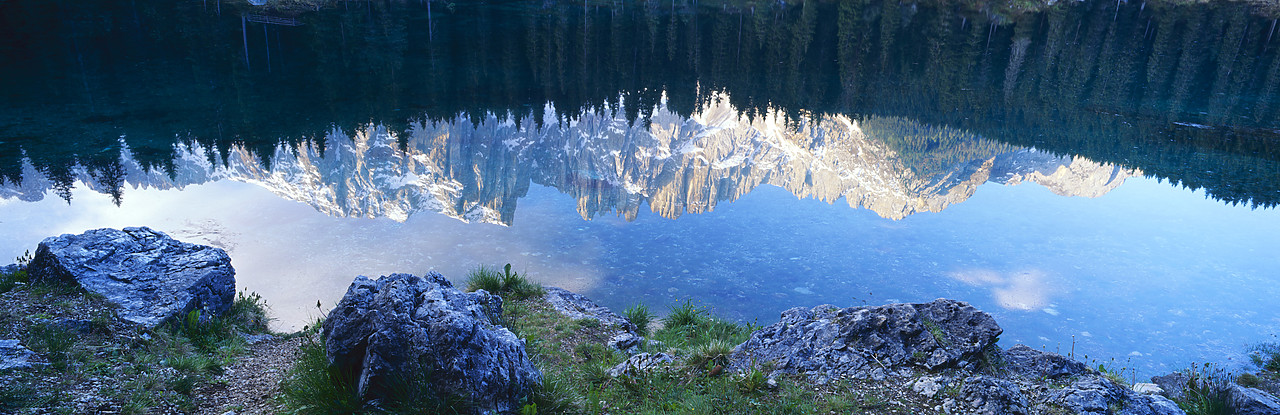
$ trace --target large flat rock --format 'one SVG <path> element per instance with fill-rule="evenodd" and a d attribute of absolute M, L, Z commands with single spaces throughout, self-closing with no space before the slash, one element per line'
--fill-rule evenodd
<path fill-rule="evenodd" d="M 148 327 L 155 327 L 168 319 L 184 315 L 194 309 L 206 314 L 217 315 L 228 311 L 235 298 L 235 272 L 225 251 L 213 247 L 182 242 L 146 227 L 91 230 L 79 235 L 66 234 L 48 238 L 41 242 L 27 270 L 33 281 L 53 281 L 75 284 L 90 292 L 101 295 L 120 308 L 118 315 L 123 319 Z"/>

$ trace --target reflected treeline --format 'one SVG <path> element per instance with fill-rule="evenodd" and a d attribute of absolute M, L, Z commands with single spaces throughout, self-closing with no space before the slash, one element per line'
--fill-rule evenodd
<path fill-rule="evenodd" d="M 175 176 L 178 148 L 200 149 L 211 162 L 226 164 L 240 148 L 268 169 L 281 148 L 327 150 L 332 131 L 343 131 L 351 140 L 370 123 L 384 126 L 406 151 L 415 125 L 483 125 L 489 115 L 518 129 L 567 125 L 587 114 L 604 114 L 647 129 L 659 107 L 686 118 L 724 96 L 749 121 L 776 112 L 792 123 L 826 114 L 843 114 L 853 119 L 906 119 L 923 133 L 879 137 L 905 157 L 939 158 L 906 165 L 953 167 L 942 161 L 974 160 L 946 134 L 978 135 L 1012 145 L 1128 166 L 1208 193 L 1224 201 L 1272 207 L 1280 201 L 1280 156 L 1276 152 L 1280 75 L 1273 21 L 1255 17 L 1241 4 L 1174 6 L 1153 3 L 1063 2 L 1041 13 L 1003 16 L 948 2 L 851 1 L 697 7 L 681 2 L 497 2 L 350 1 L 319 11 L 276 16 L 275 24 L 258 23 L 255 10 L 239 10 L 217 2 L 140 0 L 127 2 L 10 0 L 0 4 L 0 92 L 0 177 L 17 184 L 33 171 L 47 177 L 54 191 L 68 198 L 82 164 L 96 187 L 119 197 L 127 168 L 121 165 L 122 142 L 141 166 Z"/>

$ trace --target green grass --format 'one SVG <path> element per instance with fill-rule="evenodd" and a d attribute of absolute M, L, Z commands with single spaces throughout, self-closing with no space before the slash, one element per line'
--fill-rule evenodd
<path fill-rule="evenodd" d="M 1183 392 L 1183 398 L 1175 402 L 1189 415 L 1227 415 L 1231 413 L 1227 405 L 1227 399 L 1228 389 L 1232 381 L 1231 375 L 1222 368 L 1209 364 L 1194 364 L 1185 373 L 1189 376 Z"/>
<path fill-rule="evenodd" d="M 927 318 L 922 321 L 938 345 L 945 347 L 950 345 L 950 343 L 946 338 L 945 334 L 937 324 L 937 323 Z"/>
<path fill-rule="evenodd" d="M 1274 377 L 1280 376 L 1280 343 L 1264 343 L 1251 346 L 1249 356 L 1251 361 L 1261 370 L 1267 375 Z"/>
<path fill-rule="evenodd" d="M 364 413 L 363 409 L 356 399 L 353 379 L 330 366 L 325 351 L 325 344 L 322 336 L 312 333 L 301 347 L 294 365 L 281 385 L 282 394 L 281 400 L 288 413 L 307 415 L 350 414 Z M 320 327 L 320 321 L 308 327 Z"/>
<path fill-rule="evenodd" d="M 29 276 L 25 270 L 21 270 L 11 273 L 0 274 L 0 293 L 7 292 L 22 284 L 27 284 L 29 281 Z"/>
<path fill-rule="evenodd" d="M 684 327 L 695 327 L 701 324 L 707 318 L 705 309 L 698 308 L 692 304 L 692 301 L 687 300 L 676 305 L 670 306 L 669 314 L 664 319 L 664 325 L 667 327 L 673 327 L 677 328 Z"/>
<path fill-rule="evenodd" d="M 44 356 L 55 370 L 65 370 L 68 366 L 72 357 L 72 351 L 76 344 L 76 338 L 74 334 L 67 330 L 48 323 L 38 323 L 28 327 L 25 338 L 23 342 L 32 350 Z"/>
<path fill-rule="evenodd" d="M 545 294 L 545 289 L 540 285 L 531 282 L 511 269 L 511 264 L 507 263 L 501 272 L 482 266 L 468 274 L 467 291 L 471 292 L 482 289 L 488 292 L 502 296 L 505 300 L 521 300 Z"/>
<path fill-rule="evenodd" d="M 641 336 L 648 336 L 648 328 L 654 317 L 645 305 L 638 303 L 624 310 L 623 314 L 626 319 L 636 327 L 636 332 Z"/>

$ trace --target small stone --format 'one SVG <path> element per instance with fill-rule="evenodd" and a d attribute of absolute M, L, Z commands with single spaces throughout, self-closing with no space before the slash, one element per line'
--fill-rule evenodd
<path fill-rule="evenodd" d="M 1154 395 L 1163 394 L 1164 390 L 1160 386 L 1153 383 L 1135 383 L 1132 387 L 1133 391 L 1138 393 L 1150 395 Z"/>
<path fill-rule="evenodd" d="M 636 376 L 642 373 L 651 371 L 670 364 L 674 361 L 674 357 L 665 353 L 642 353 L 630 357 L 612 368 L 608 371 L 609 377 L 632 376 Z"/>
<path fill-rule="evenodd" d="M 916 392 L 931 398 L 937 394 L 942 389 L 942 385 L 937 381 L 941 378 L 933 377 L 923 377 L 912 384 L 911 388 Z"/>

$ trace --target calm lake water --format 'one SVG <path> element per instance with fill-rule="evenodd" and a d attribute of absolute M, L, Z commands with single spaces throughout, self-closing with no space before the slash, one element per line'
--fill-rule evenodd
<path fill-rule="evenodd" d="M 1280 308 L 1280 72 L 1275 21 L 1257 17 L 1244 5 L 1175 7 L 1159 3 L 1066 2 L 1039 13 L 973 9 L 962 3 L 848 2 L 486 2 L 352 1 L 319 10 L 279 10 L 203 1 L 65 2 L 13 0 L 0 3 L 0 255 L 16 258 L 48 236 L 103 227 L 150 226 L 183 240 L 227 248 L 242 288 L 263 294 L 282 329 L 296 329 L 338 300 L 354 276 L 437 270 L 459 283 L 475 266 L 508 264 L 539 282 L 578 291 L 616 310 L 641 302 L 658 311 L 688 299 L 730 319 L 769 325 L 787 308 L 961 299 L 995 315 L 1003 328 L 1002 346 L 1023 343 L 1152 375 L 1207 361 L 1237 363 L 1249 344 L 1278 340 Z"/>

